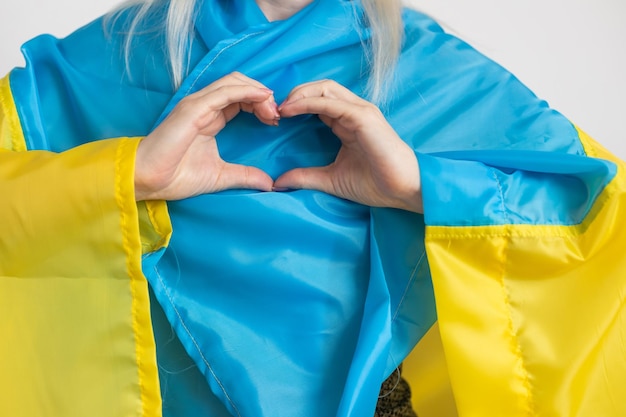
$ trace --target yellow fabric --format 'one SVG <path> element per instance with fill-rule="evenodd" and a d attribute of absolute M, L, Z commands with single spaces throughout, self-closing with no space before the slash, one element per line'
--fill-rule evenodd
<path fill-rule="evenodd" d="M 486 227 L 428 227 L 426 237 L 427 251 L 432 270 L 441 335 L 459 416 L 598 416 L 611 417 L 626 416 L 626 309 L 624 305 L 626 298 L 626 231 L 618 213 L 626 209 L 626 183 L 623 162 L 615 161 L 619 166 L 617 175 L 601 194 L 583 223 L 575 226 L 547 226 L 513 225 Z M 616 160 L 581 132 L 580 137 L 590 155 Z"/>
<path fill-rule="evenodd" d="M 51 416 L 102 417 L 161 416 L 161 404 L 154 342 L 149 311 L 148 287 L 141 271 L 141 248 L 155 249 L 167 242 L 170 230 L 164 203 L 149 203 L 140 209 L 151 218 L 142 222 L 147 226 L 150 220 L 162 221 L 154 232 L 145 226 L 146 236 L 140 238 L 137 206 L 134 202 L 133 178 L 134 160 L 138 139 L 113 139 L 90 143 L 60 154 L 42 151 L 14 152 L 23 148 L 23 138 L 10 96 L 7 79 L 0 82 L 2 110 L 0 117 L 1 144 L 5 149 L 0 150 L 0 196 L 10 204 L 0 204 L 2 231 L 0 235 L 0 306 L 2 310 L 0 352 L 0 415 L 16 417 Z"/>
<path fill-rule="evenodd" d="M 27 150 L 24 138 L 10 88 L 9 76 L 0 79 L 0 149 L 19 151 Z"/>
<path fill-rule="evenodd" d="M 167 204 L 163 201 L 143 201 L 137 203 L 142 251 L 143 254 L 155 251 L 168 245 L 172 230 L 169 214 L 167 210 Z"/>
<path fill-rule="evenodd" d="M 403 364 L 403 375 L 411 385 L 413 407 L 419 417 L 454 417 L 458 416 L 449 378 L 448 369 L 440 337 L 439 326 L 436 322 L 420 341 Z"/>

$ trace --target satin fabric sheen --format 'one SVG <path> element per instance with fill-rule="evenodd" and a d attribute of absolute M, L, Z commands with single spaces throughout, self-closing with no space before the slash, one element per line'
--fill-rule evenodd
<path fill-rule="evenodd" d="M 430 268 L 435 259 L 438 273 L 432 279 L 466 276 L 467 255 L 445 254 L 446 241 L 425 253 L 425 224 L 435 227 L 530 225 L 568 226 L 582 222 L 617 171 L 613 163 L 587 158 L 575 126 L 528 91 L 517 79 L 461 41 L 444 33 L 432 20 L 416 12 L 405 11 L 406 39 L 385 112 L 391 124 L 415 150 L 429 185 L 424 188 L 425 216 L 389 209 L 369 208 L 314 191 L 271 193 L 236 190 L 167 203 L 173 233 L 168 247 L 144 255 L 143 270 L 152 290 L 152 314 L 165 416 L 264 416 L 288 414 L 303 416 L 372 416 L 381 382 L 398 366 L 437 319 Z M 125 72 L 118 30 L 107 39 L 99 20 L 61 41 L 43 36 L 25 45 L 26 68 L 12 71 L 11 86 L 28 149 L 64 151 L 86 142 L 115 137 L 145 135 L 166 116 L 181 99 L 236 69 L 274 90 L 277 102 L 282 101 L 293 87 L 312 80 L 331 78 L 362 95 L 367 61 L 361 48 L 368 29 L 353 26 L 358 3 L 332 0 L 317 0 L 287 21 L 268 22 L 253 1 L 239 0 L 201 2 L 189 74 L 179 89 L 172 91 L 159 36 L 139 34 L 130 64 L 130 74 Z M 314 115 L 282 120 L 279 127 L 269 127 L 242 113 L 218 135 L 219 150 L 225 160 L 256 166 L 275 177 L 293 167 L 330 164 L 339 147 L 339 141 Z M 460 413 L 471 415 L 481 407 L 467 400 L 466 382 L 452 369 L 452 379 L 461 393 Z M 438 308 L 464 296 L 439 283 Z M 457 350 L 457 339 L 441 321 L 443 341 Z M 501 243 L 496 239 L 485 242 L 487 254 L 498 253 Z M 454 368 L 463 369 L 469 361 L 455 362 L 464 352 L 454 355 Z M 444 177 L 458 187 L 438 187 Z M 501 382 L 515 379 L 506 376 L 486 379 Z M 466 291 L 480 288 L 480 279 Z M 567 407 L 549 405 L 558 412 Z M 474 343 L 472 352 L 484 348 Z"/>

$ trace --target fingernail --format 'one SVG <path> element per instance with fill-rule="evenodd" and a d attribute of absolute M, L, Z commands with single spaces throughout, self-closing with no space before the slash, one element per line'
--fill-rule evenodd
<path fill-rule="evenodd" d="M 280 118 L 280 114 L 278 110 L 278 106 L 275 101 L 273 94 L 269 97 L 269 101 L 272 107 L 273 114 L 276 119 L 278 119 Z"/>
<path fill-rule="evenodd" d="M 285 187 L 272 187 L 272 191 L 277 192 L 284 192 L 289 191 L 292 189 Z"/>

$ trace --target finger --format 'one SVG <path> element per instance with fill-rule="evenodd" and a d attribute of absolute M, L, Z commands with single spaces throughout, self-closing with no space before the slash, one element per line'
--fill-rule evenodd
<path fill-rule="evenodd" d="M 220 91 L 223 87 L 230 86 L 242 86 L 246 85 L 253 86 L 270 91 L 267 87 L 260 82 L 245 75 L 239 72 L 234 72 L 223 77 L 196 93 L 200 98 Z M 250 105 L 247 103 L 242 103 L 242 110 L 250 113 L 254 113 L 263 123 L 275 125 L 280 118 L 277 105 L 274 98 L 272 91 L 267 100 Z"/>
<path fill-rule="evenodd" d="M 336 194 L 329 172 L 329 166 L 324 167 L 298 168 L 286 172 L 277 178 L 273 185 L 273 189 L 276 191 L 302 189 L 308 189 L 322 191 L 331 194 Z"/>
<path fill-rule="evenodd" d="M 279 107 L 279 111 L 287 104 L 297 101 L 304 98 L 315 97 L 323 97 L 332 98 L 355 104 L 365 101 L 361 98 L 345 87 L 332 80 L 321 80 L 303 84 L 294 88 Z"/>
<path fill-rule="evenodd" d="M 248 189 L 253 189 L 265 191 L 271 191 L 273 186 L 273 179 L 266 173 L 258 168 L 239 164 L 226 163 L 223 167 L 220 176 L 220 182 L 218 185 L 219 190 L 235 189 L 239 188 Z"/>
<path fill-rule="evenodd" d="M 274 92 L 264 87 L 260 87 L 248 85 L 227 85 L 218 88 L 213 93 L 200 97 L 198 101 L 205 109 L 218 110 L 222 110 L 233 104 L 244 104 L 261 103 L 267 100 Z"/>
<path fill-rule="evenodd" d="M 280 112 L 283 117 L 291 117 L 306 114 L 319 114 L 323 122 L 332 127 L 335 120 L 338 120 L 346 128 L 356 131 L 372 117 L 378 118 L 379 116 L 375 106 L 365 104 L 349 102 L 332 98 L 315 96 L 301 99 L 281 105 Z M 372 123 L 371 119 L 368 123 Z"/>
<path fill-rule="evenodd" d="M 272 94 L 268 99 L 259 103 L 241 103 L 241 110 L 253 114 L 262 122 L 269 125 L 277 125 L 281 117 L 274 99 Z"/>
<path fill-rule="evenodd" d="M 275 106 L 267 106 L 265 101 L 258 103 L 236 103 L 226 107 L 223 111 L 226 123 L 234 118 L 240 111 L 253 114 L 263 123 L 269 125 L 278 125 L 278 121 L 280 120 L 280 116 Z"/>
<path fill-rule="evenodd" d="M 174 109 L 167 119 L 170 125 L 177 125 L 183 128 L 189 128 L 194 127 L 201 130 L 207 127 L 214 125 L 218 118 L 225 118 L 225 123 L 233 118 L 241 109 L 242 104 L 246 103 L 250 104 L 255 102 L 260 103 L 266 100 L 272 94 L 270 90 L 247 85 L 248 86 L 223 86 L 211 94 L 203 96 L 191 95 L 183 99 Z M 217 130 L 222 129 L 218 125 Z"/>
<path fill-rule="evenodd" d="M 255 86 L 259 88 L 268 88 L 260 82 L 243 74 L 239 72 L 233 72 L 220 78 L 208 85 L 194 93 L 201 96 L 212 93 L 217 89 L 225 86 L 234 85 L 246 85 Z"/>
<path fill-rule="evenodd" d="M 263 88 L 267 88 L 265 85 L 260 82 L 259 81 L 247 76 L 241 72 L 235 71 L 223 78 L 227 79 L 232 78 L 232 79 L 237 80 L 243 83 L 248 83 L 248 84 Z"/>
<path fill-rule="evenodd" d="M 263 87 L 259 87 L 247 85 L 229 85 L 222 86 L 213 91 L 209 94 L 202 95 L 195 93 L 183 98 L 174 109 L 173 113 L 182 113 L 193 117 L 199 114 L 209 113 L 213 111 L 220 111 L 231 105 L 235 104 L 239 105 L 243 103 L 260 103 L 267 99 L 274 93 L 272 91 Z"/>

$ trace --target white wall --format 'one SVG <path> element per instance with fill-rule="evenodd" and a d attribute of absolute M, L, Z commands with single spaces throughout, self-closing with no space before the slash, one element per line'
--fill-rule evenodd
<path fill-rule="evenodd" d="M 27 40 L 41 33 L 50 33 L 59 37 L 65 36 L 75 29 L 101 15 L 121 2 L 121 0 L 21 0 L 17 1 L 4 1 L 0 9 L 0 73 L 4 76 L 12 67 L 24 64 L 18 48 Z"/>
<path fill-rule="evenodd" d="M 620 157 L 626 160 L 626 134 L 623 127 L 626 115 L 626 0 L 537 0 L 515 1 L 490 0 L 411 0 L 412 4 L 436 18 L 452 31 L 513 72 L 537 94 Z"/>
<path fill-rule="evenodd" d="M 513 72 L 539 95 L 622 158 L 626 158 L 626 136 L 623 132 L 622 123 L 626 118 L 626 49 L 623 44 L 626 39 L 626 0 L 529 0 L 517 2 L 498 0 L 410 0 L 417 7 L 431 14 L 460 36 Z M 118 4 L 119 0 L 86 1 L 82 0 L 22 0 L 3 3 L 0 18 L 0 73 L 4 74 L 14 66 L 22 63 L 18 48 L 24 41 L 42 32 L 62 36 Z"/>

